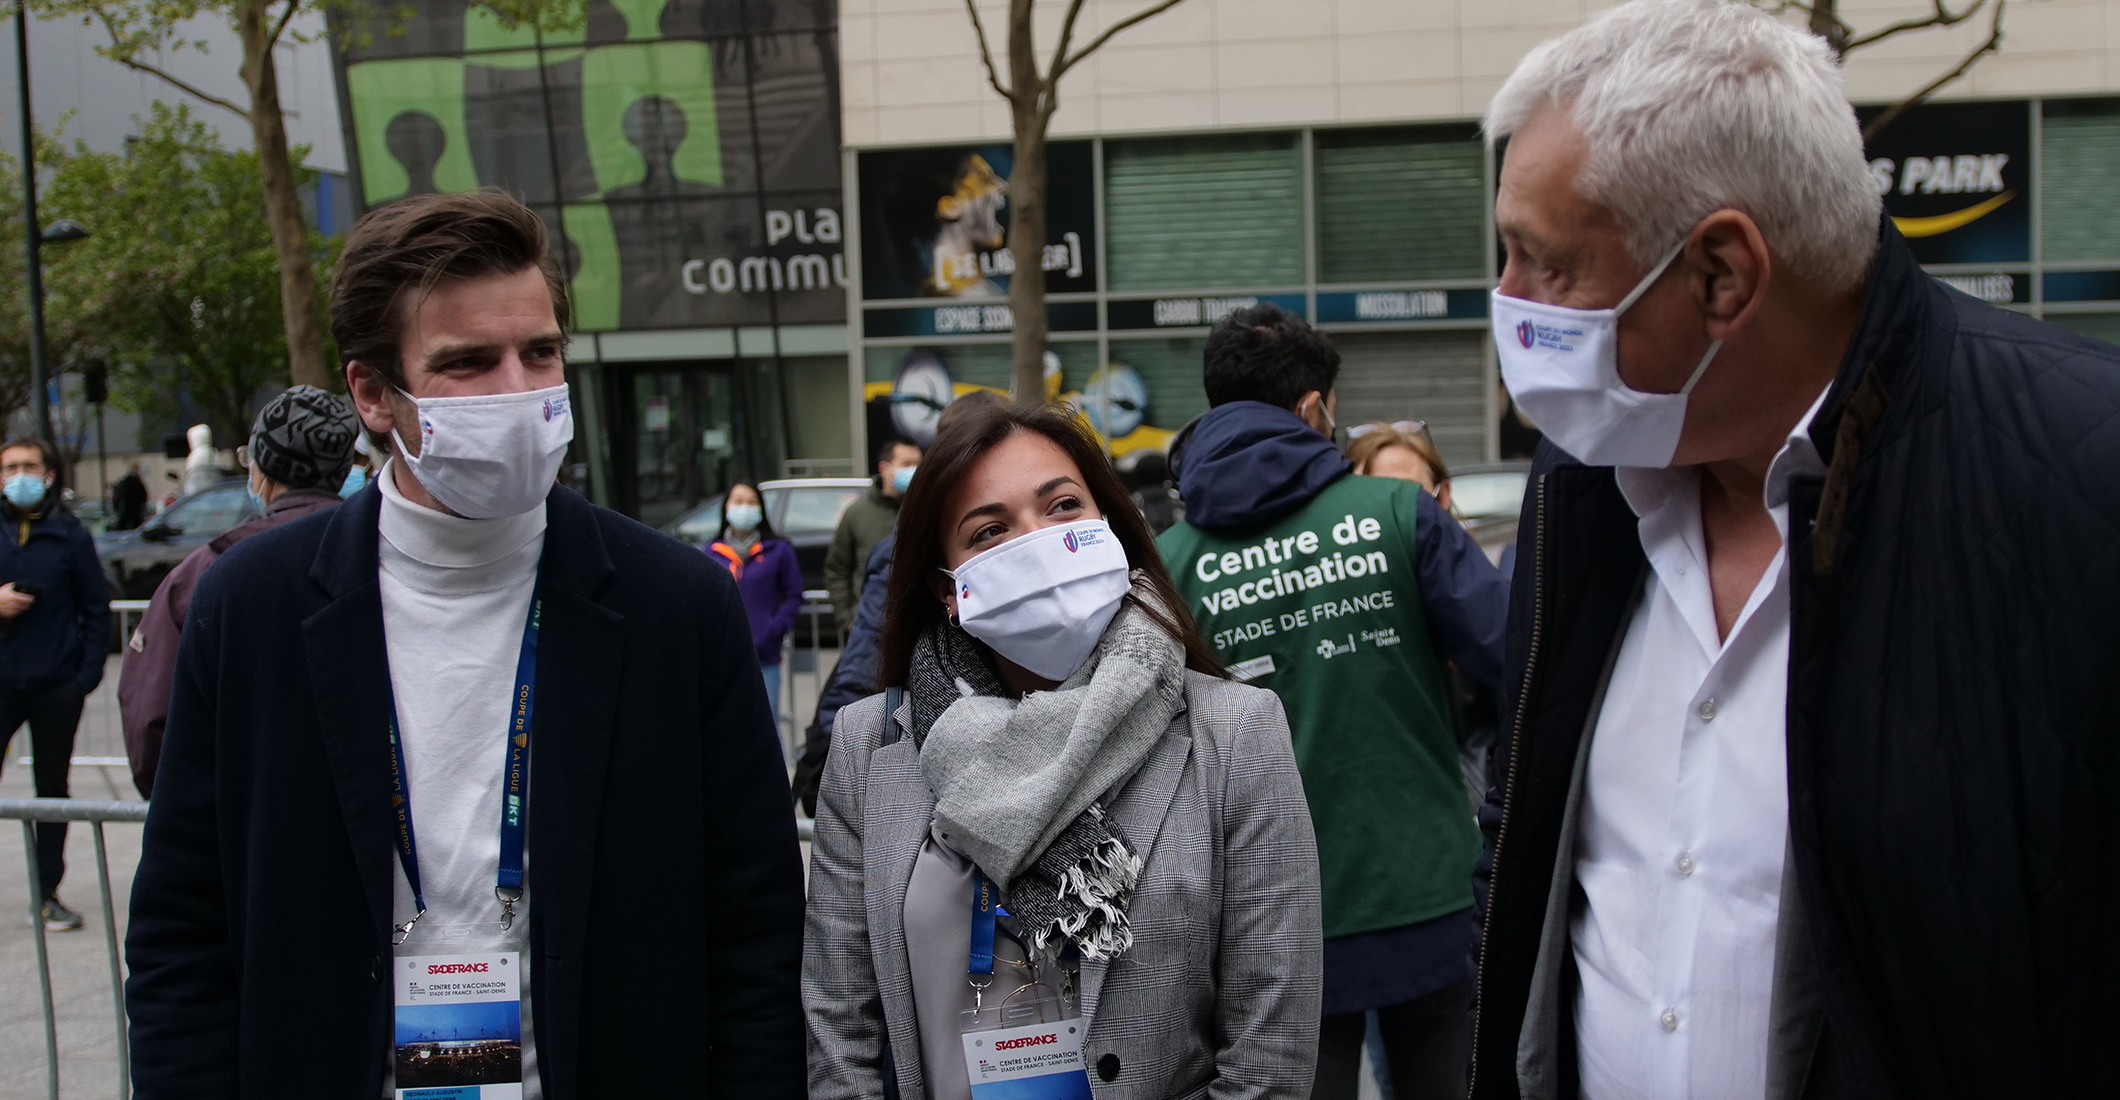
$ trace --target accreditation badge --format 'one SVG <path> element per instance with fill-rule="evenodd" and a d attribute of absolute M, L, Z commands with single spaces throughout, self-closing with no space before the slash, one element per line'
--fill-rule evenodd
<path fill-rule="evenodd" d="M 394 959 L 394 1071 L 397 1100 L 522 1100 L 522 1053 L 519 952 L 507 951 L 466 954 L 401 956 Z"/>
<path fill-rule="evenodd" d="M 961 1040 L 973 1100 L 1091 1100 L 1091 1091 L 1083 1056 L 1083 1020 L 1049 989 L 1034 982 L 1000 1005 L 963 1012 Z"/>

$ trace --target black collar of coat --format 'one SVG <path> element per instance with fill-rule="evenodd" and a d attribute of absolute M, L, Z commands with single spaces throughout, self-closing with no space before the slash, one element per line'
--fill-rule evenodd
<path fill-rule="evenodd" d="M 1932 324 L 1948 314 L 1937 309 L 1933 296 L 1942 293 L 1935 281 L 1923 270 L 1889 215 L 1881 215 L 1876 253 L 1857 325 L 1827 396 L 1808 432 L 1822 459 L 1830 465 L 1834 460 L 1842 419 L 1857 392 L 1873 381 L 1894 404 L 1912 395 L 1925 341 L 1936 338 Z"/>

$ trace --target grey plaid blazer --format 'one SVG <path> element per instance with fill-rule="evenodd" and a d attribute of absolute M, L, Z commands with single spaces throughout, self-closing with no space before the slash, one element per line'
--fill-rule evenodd
<path fill-rule="evenodd" d="M 1147 862 L 1128 911 L 1136 942 L 1110 963 L 1085 962 L 1082 970 L 1085 1059 L 1096 1100 L 1173 1100 L 1307 1097 L 1313 1082 L 1321 992 L 1320 888 L 1314 836 L 1281 702 L 1267 691 L 1188 672 L 1186 706 L 1111 807 L 1116 826 Z M 903 922 L 907 885 L 935 807 L 910 738 L 879 748 L 885 723 L 881 695 L 845 707 L 838 719 L 821 785 L 811 866 L 802 989 L 807 1024 L 810 1100 L 878 1100 L 890 1065 L 902 1100 L 922 1100 L 925 1094 Z"/>

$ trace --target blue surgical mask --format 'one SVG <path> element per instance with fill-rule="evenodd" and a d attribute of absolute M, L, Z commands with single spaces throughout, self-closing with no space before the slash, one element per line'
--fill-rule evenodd
<path fill-rule="evenodd" d="M 917 470 L 917 466 L 896 468 L 893 475 L 893 486 L 900 493 L 904 493 L 909 487 Z"/>
<path fill-rule="evenodd" d="M 42 476 L 25 473 L 18 473 L 8 478 L 5 483 L 4 492 L 6 499 L 17 507 L 26 509 L 35 506 L 46 496 L 48 485 Z"/>
<path fill-rule="evenodd" d="M 734 531 L 749 532 L 757 531 L 762 520 L 762 509 L 756 505 L 728 505 L 726 515 L 729 527 Z"/>
<path fill-rule="evenodd" d="M 262 515 L 268 503 L 257 489 L 247 486 L 246 493 L 255 511 Z"/>
<path fill-rule="evenodd" d="M 343 499 L 348 499 L 365 487 L 367 471 L 364 466 L 355 465 L 349 471 L 338 492 L 339 496 Z"/>

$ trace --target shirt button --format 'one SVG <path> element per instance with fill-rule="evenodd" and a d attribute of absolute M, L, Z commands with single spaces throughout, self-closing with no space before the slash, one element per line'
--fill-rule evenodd
<path fill-rule="evenodd" d="M 1660 1014 L 1659 1021 L 1665 1031 L 1675 1031 L 1679 1024 L 1679 1016 L 1675 1009 L 1667 1008 Z"/>
<path fill-rule="evenodd" d="M 1676 869 L 1681 876 L 1689 876 L 1696 870 L 1696 863 L 1690 852 L 1680 854 L 1676 861 Z"/>
<path fill-rule="evenodd" d="M 1710 698 L 1700 703 L 1697 713 L 1701 719 L 1705 721 L 1714 719 L 1716 712 L 1716 704 L 1714 699 Z"/>

